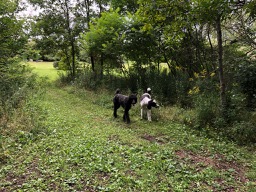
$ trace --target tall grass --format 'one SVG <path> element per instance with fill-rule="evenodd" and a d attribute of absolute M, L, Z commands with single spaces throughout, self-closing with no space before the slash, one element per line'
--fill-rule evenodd
<path fill-rule="evenodd" d="M 31 68 L 22 63 L 16 62 L 11 64 L 10 64 L 1 77 L 1 89 L 0 100 L 1 98 L 0 109 L 0 163 L 5 162 L 8 158 L 8 151 L 20 146 L 36 138 L 39 133 L 48 131 L 46 130 L 43 124 L 44 112 L 43 108 L 40 103 L 40 99 L 43 97 L 45 90 L 45 78 L 39 78 L 36 74 L 32 72 Z"/>
<path fill-rule="evenodd" d="M 208 77 L 204 77 L 202 74 L 192 80 L 185 74 L 181 72 L 177 72 L 175 76 L 166 70 L 158 71 L 150 68 L 146 68 L 143 73 L 139 73 L 131 69 L 130 69 L 128 73 L 122 75 L 114 73 L 105 73 L 103 79 L 98 78 L 93 72 L 88 69 L 86 69 L 79 74 L 73 84 L 80 88 L 84 88 L 93 90 L 97 90 L 101 89 L 106 90 L 113 94 L 116 89 L 120 88 L 124 94 L 128 94 L 132 92 L 137 92 L 140 96 L 147 87 L 151 87 L 153 91 L 153 98 L 158 100 L 162 106 L 175 106 L 177 115 L 173 115 L 173 119 L 191 126 L 192 128 L 207 132 L 212 135 L 218 134 L 237 142 L 242 143 L 252 143 L 256 141 L 254 137 L 251 133 L 256 130 L 256 125 L 254 121 L 252 121 L 252 113 L 246 110 L 246 97 L 240 92 L 235 90 L 228 92 L 228 108 L 224 117 L 220 112 L 220 103 L 219 96 L 218 81 L 216 76 Z"/>

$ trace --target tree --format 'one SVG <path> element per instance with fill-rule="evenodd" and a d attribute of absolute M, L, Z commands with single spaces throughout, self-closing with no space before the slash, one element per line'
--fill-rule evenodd
<path fill-rule="evenodd" d="M 169 68 L 173 74 L 176 74 L 176 69 L 180 68 L 191 76 L 192 76 L 195 71 L 197 71 L 197 65 L 194 58 L 199 57 L 198 51 L 200 43 L 198 43 L 200 39 L 194 37 L 196 26 L 193 30 L 194 23 L 193 18 L 190 13 L 191 11 L 191 5 L 189 1 L 185 0 L 176 1 L 148 0 L 142 0 L 138 2 L 140 6 L 137 13 L 141 20 L 144 24 L 143 30 L 149 32 L 155 36 L 157 44 L 158 60 L 162 57 L 164 62 L 167 63 Z M 198 58 L 197 62 L 201 62 Z"/>
<path fill-rule="evenodd" d="M 221 23 L 227 16 L 230 12 L 229 2 L 227 1 L 219 1 L 221 0 L 209 1 L 205 0 L 203 1 L 195 1 L 195 5 L 194 9 L 198 20 L 202 22 L 202 23 L 207 22 L 211 25 L 215 25 L 216 32 L 217 36 L 218 52 L 218 70 L 219 74 L 220 90 L 220 95 L 221 105 L 223 112 L 224 113 L 225 113 L 227 104 L 226 93 L 226 85 L 224 77 L 223 62 L 223 53 L 222 34 L 222 30 Z"/>
<path fill-rule="evenodd" d="M 232 15 L 232 21 L 230 24 L 226 24 L 224 27 L 228 32 L 231 37 L 231 39 L 229 39 L 230 44 L 238 43 L 239 44 L 243 46 L 246 46 L 248 49 L 246 54 L 252 54 L 256 49 L 256 29 L 255 16 L 256 16 L 255 12 L 256 6 L 256 2 L 254 1 L 250 1 L 252 2 L 237 5 L 236 8 L 236 13 Z"/>
<path fill-rule="evenodd" d="M 117 10 L 108 12 L 102 13 L 101 17 L 94 21 L 95 24 L 90 24 L 90 31 L 85 33 L 81 37 L 81 43 L 82 45 L 90 55 L 92 55 L 95 60 L 96 67 L 95 68 L 95 72 L 98 73 L 100 72 L 102 78 L 104 69 L 104 65 L 111 68 L 118 67 L 122 62 L 121 56 L 122 52 L 122 46 L 123 36 L 122 34 L 124 30 L 124 18 L 120 17 Z"/>
<path fill-rule="evenodd" d="M 223 61 L 223 45 L 222 28 L 223 30 L 222 23 L 225 21 L 232 15 L 230 14 L 235 14 L 240 7 L 244 5 L 245 1 L 230 1 L 216 0 L 212 1 L 204 0 L 195 0 L 194 2 L 193 0 L 194 6 L 194 12 L 197 22 L 198 20 L 200 24 L 208 23 L 210 25 L 214 26 L 216 31 L 218 48 L 218 70 L 219 74 L 220 92 L 221 110 L 222 108 L 223 116 L 226 112 L 227 106 L 226 89 L 226 86 L 224 70 Z"/>
<path fill-rule="evenodd" d="M 215 0 L 211 1 L 207 0 L 195 0 L 191 1 L 183 0 L 176 1 L 150 0 L 139 0 L 139 9 L 137 13 L 140 17 L 144 25 L 143 29 L 148 32 L 157 34 L 156 37 L 159 37 L 158 45 L 160 45 L 158 50 L 161 54 L 171 70 L 175 75 L 175 68 L 178 67 L 187 72 L 191 78 L 195 72 L 199 72 L 205 68 L 208 73 L 210 73 L 209 66 L 207 62 L 206 56 L 202 57 L 206 60 L 202 62 L 200 57 L 204 55 L 209 46 L 204 46 L 206 39 L 203 35 L 207 34 L 212 52 L 212 56 L 209 58 L 214 58 L 215 50 L 215 45 L 211 42 L 211 37 L 215 36 L 217 44 L 216 50 L 217 50 L 218 59 L 212 61 L 217 63 L 218 67 L 220 94 L 220 105 L 224 114 L 227 108 L 226 87 L 226 83 L 223 58 L 223 25 L 232 17 L 237 14 L 238 10 L 246 6 L 246 12 L 251 18 L 255 17 L 254 5 L 253 1 L 245 2 L 247 1 L 225 0 Z M 243 41 L 250 42 L 253 46 L 255 37 L 251 25 L 248 21 L 241 20 L 241 23 L 236 29 L 243 29 L 243 35 L 237 35 L 243 38 Z M 211 33 L 209 29 L 212 29 L 213 27 L 215 34 Z M 244 23 L 244 28 L 241 24 Z"/>
<path fill-rule="evenodd" d="M 34 34 L 37 40 L 39 47 L 43 50 L 48 50 L 55 53 L 59 51 L 59 48 L 64 54 L 66 63 L 71 72 L 72 77 L 75 78 L 76 66 L 77 63 L 76 58 L 79 54 L 79 51 L 77 43 L 80 33 L 85 32 L 89 30 L 89 24 L 93 18 L 100 16 L 108 7 L 109 0 L 63 0 L 65 1 L 57 0 L 30 0 L 31 3 L 40 7 L 42 11 L 40 15 L 36 20 L 34 29 L 36 30 Z M 94 58 L 90 55 L 92 66 L 93 71 L 94 69 Z"/>
<path fill-rule="evenodd" d="M 97 0 L 99 1 L 91 0 L 79 0 L 76 7 L 77 11 L 77 17 L 79 14 L 79 18 L 84 22 L 80 22 L 80 23 L 83 27 L 81 31 L 83 33 L 85 33 L 89 31 L 90 29 L 90 24 L 93 18 L 97 18 L 100 17 L 102 11 L 103 13 L 104 9 L 104 6 L 105 8 L 108 4 L 108 0 L 103 1 Z M 92 54 L 93 53 L 88 53 L 90 58 L 90 61 L 87 62 L 91 62 L 91 66 L 93 71 L 95 71 L 95 59 Z M 85 47 L 81 48 L 84 50 L 87 48 Z M 98 15 L 97 10 L 99 10 L 99 14 Z M 95 6 L 96 4 L 96 8 Z M 83 44 L 82 45 L 83 47 Z"/>
<path fill-rule="evenodd" d="M 49 53 L 56 53 L 60 50 L 64 53 L 66 65 L 67 65 L 72 77 L 75 78 L 76 68 L 76 56 L 78 52 L 76 40 L 80 33 L 83 29 L 79 21 L 81 21 L 78 16 L 76 8 L 76 1 L 66 0 L 62 1 L 58 0 L 48 1 L 50 0 L 42 0 L 38 1 L 32 0 L 30 2 L 35 5 L 39 6 L 43 10 L 40 14 L 36 19 L 35 24 L 33 28 L 33 34 L 36 39 L 38 47 L 43 50 L 47 51 Z"/>
<path fill-rule="evenodd" d="M 120 9 L 120 13 L 122 14 L 123 13 L 124 15 L 128 12 L 133 14 L 136 13 L 137 9 L 139 8 L 138 1 L 139 0 L 111 0 L 111 6 L 114 10 L 118 8 Z"/>
<path fill-rule="evenodd" d="M 15 2 L 10 0 L 4 1 L 5 0 L 0 0 L 0 53 L 0 64 L 2 65 L 6 65 L 8 64 L 8 60 L 13 57 L 16 56 L 23 47 L 27 40 L 27 37 L 23 31 L 23 25 L 24 21 L 22 20 L 18 20 L 16 17 L 15 13 L 17 12 L 18 8 L 18 4 Z"/>
<path fill-rule="evenodd" d="M 28 41 L 28 42 L 25 46 L 22 53 L 22 56 L 24 60 L 35 60 L 33 61 L 41 59 L 40 51 L 38 49 L 37 51 L 35 47 L 36 43 L 33 41 Z"/>
<path fill-rule="evenodd" d="M 25 66 L 20 65 L 20 54 L 27 41 L 27 37 L 24 32 L 22 27 L 24 22 L 23 20 L 17 18 L 16 14 L 19 9 L 17 2 L 9 0 L 5 1 L 6 0 L 0 0 L 0 118 L 2 114 L 2 107 L 5 108 L 8 101 L 12 99 L 12 97 L 22 86 L 28 82 L 28 77 L 24 75 L 26 72 Z"/>
<path fill-rule="evenodd" d="M 137 15 L 133 15 L 129 14 L 130 15 L 126 16 L 128 20 L 127 19 L 126 27 L 124 33 L 123 49 L 123 54 L 127 59 L 127 60 L 135 62 L 135 68 L 137 68 L 137 71 L 140 72 L 143 64 L 146 65 L 151 64 L 151 62 L 155 62 L 156 58 L 156 49 L 157 45 L 156 41 L 157 39 L 155 35 L 152 31 L 146 31 L 141 28 L 143 28 L 143 24 L 139 17 Z"/>

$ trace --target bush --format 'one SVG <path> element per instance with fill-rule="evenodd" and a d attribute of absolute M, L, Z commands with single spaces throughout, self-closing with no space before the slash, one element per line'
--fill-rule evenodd
<path fill-rule="evenodd" d="M 251 122 L 248 122 L 242 121 L 240 122 L 235 122 L 232 127 L 228 128 L 226 132 L 226 135 L 233 140 L 239 143 L 240 144 L 256 143 L 256 124 Z"/>
<path fill-rule="evenodd" d="M 253 110 L 256 106 L 256 61 L 252 57 L 248 56 L 241 51 L 237 51 L 241 49 L 236 48 L 238 47 L 233 46 L 229 46 L 225 51 L 226 52 L 225 56 L 226 63 L 224 64 L 228 67 L 226 71 L 227 71 L 228 79 L 229 83 L 232 87 L 238 87 L 240 92 L 245 94 L 246 96 L 247 107 Z"/>
<path fill-rule="evenodd" d="M 256 107 L 256 63 L 252 63 L 248 64 L 247 62 L 247 65 L 240 65 L 238 70 L 237 79 L 240 85 L 243 92 L 244 93 L 247 95 L 247 106 L 252 109 Z"/>
<path fill-rule="evenodd" d="M 1 76 L 1 80 L 0 102 L 1 100 L 0 107 L 0 126 L 5 128 L 9 126 L 10 122 L 16 119 L 15 118 L 18 113 L 23 113 L 24 108 L 32 97 L 35 97 L 38 92 L 42 90 L 42 84 L 39 85 L 39 81 L 37 80 L 37 76 L 31 72 L 31 70 L 24 65 L 17 64 L 9 65 L 9 69 Z M 26 123 L 25 119 L 29 119 L 33 113 L 24 116 L 20 114 L 20 118 L 26 118 L 19 123 L 29 127 Z M 22 70 L 19 69 L 22 68 Z M 42 82 L 43 84 L 43 79 Z"/>
<path fill-rule="evenodd" d="M 36 139 L 39 133 L 48 131 L 44 127 L 43 123 L 44 111 L 40 105 L 40 100 L 44 92 L 44 82 L 46 82 L 42 80 L 39 85 L 38 77 L 30 72 L 32 71 L 24 65 L 16 63 L 11 63 L 8 68 L 1 68 L 1 70 L 5 69 L 5 71 L 1 77 L 1 85 L 0 100 L 1 98 L 0 109 L 0 162 L 6 162 L 7 157 L 5 154 L 9 147 L 16 146 L 20 146 L 32 139 Z"/>
<path fill-rule="evenodd" d="M 54 61 L 53 63 L 53 67 L 56 69 L 59 69 L 59 61 Z"/>
<path fill-rule="evenodd" d="M 19 104 L 23 101 L 29 91 L 29 89 L 33 89 L 34 87 L 35 77 L 36 76 L 31 73 L 31 69 L 29 68 L 24 64 L 19 64 L 18 61 L 5 65 L 1 66 L 0 71 L 1 74 L 0 79 L 1 84 L 0 89 L 0 105 L 1 105 L 3 109 L 8 110 L 9 106 L 11 108 L 17 108 Z"/>
<path fill-rule="evenodd" d="M 80 88 L 85 88 L 95 90 L 100 87 L 101 83 L 100 79 L 98 79 L 96 78 L 96 74 L 92 71 L 91 71 L 89 67 L 87 67 L 83 70 L 80 70 L 75 79 L 74 84 Z"/>
<path fill-rule="evenodd" d="M 219 107 L 219 100 L 215 93 L 202 93 L 204 94 L 199 94 L 195 96 L 194 97 L 194 107 L 196 115 L 196 122 L 195 126 L 199 128 L 203 128 L 207 126 L 212 126 L 218 116 L 219 110 L 218 105 Z"/>

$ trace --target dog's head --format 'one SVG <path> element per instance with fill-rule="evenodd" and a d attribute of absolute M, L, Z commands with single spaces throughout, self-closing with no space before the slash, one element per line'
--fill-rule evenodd
<path fill-rule="evenodd" d="M 135 105 L 137 102 L 137 94 L 131 94 L 129 97 L 129 102 L 133 105 Z"/>
<path fill-rule="evenodd" d="M 156 100 L 150 100 L 148 103 L 148 104 L 147 108 L 150 109 L 153 107 L 158 108 L 159 106 Z"/>

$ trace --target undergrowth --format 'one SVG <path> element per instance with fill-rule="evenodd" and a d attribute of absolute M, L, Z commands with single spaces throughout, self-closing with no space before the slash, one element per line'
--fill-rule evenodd
<path fill-rule="evenodd" d="M 0 98 L 1 98 L 0 113 L 0 164 L 5 163 L 11 158 L 11 154 L 16 150 L 21 148 L 25 145 L 34 141 L 41 133 L 45 134 L 48 130 L 44 127 L 44 123 L 45 112 L 41 104 L 41 100 L 45 92 L 46 79 L 41 79 L 31 72 L 31 69 L 23 64 L 12 64 L 6 72 L 4 76 L 4 81 L 1 82 L 1 91 Z"/>
<path fill-rule="evenodd" d="M 219 134 L 210 137 L 206 130 L 211 128 L 206 124 L 202 130 L 192 129 L 198 117 L 192 108 L 188 109 L 162 104 L 160 108 L 152 110 L 153 121 L 140 120 L 140 108 L 138 104 L 130 109 L 131 124 L 124 123 L 122 119 L 123 109 L 119 109 L 117 118 L 113 118 L 113 107 L 112 100 L 114 95 L 113 91 L 107 91 L 99 87 L 95 92 L 75 87 L 75 83 L 67 85 L 57 83 L 62 87 L 56 87 L 52 85 L 47 85 L 45 94 L 34 94 L 34 99 L 29 100 L 25 106 L 26 112 L 35 114 L 35 119 L 42 123 L 39 130 L 35 129 L 18 131 L 15 135 L 16 140 L 11 139 L 7 142 L 9 146 L 5 150 L 6 160 L 2 164 L 0 170 L 0 190 L 5 191 L 252 191 L 256 190 L 255 177 L 256 159 L 254 147 L 240 146 L 223 138 L 217 138 Z M 35 139 L 33 130 L 37 133 L 37 137 Z M 125 95 L 130 91 L 125 90 Z"/>
<path fill-rule="evenodd" d="M 79 89 L 86 89 L 94 91 L 108 92 L 109 94 L 113 94 L 117 88 L 121 89 L 123 94 L 129 95 L 132 92 L 137 92 L 140 96 L 147 87 L 151 87 L 153 91 L 152 97 L 158 101 L 163 107 L 171 106 L 177 111 L 175 115 L 171 115 L 173 120 L 184 123 L 194 129 L 207 132 L 210 135 L 218 135 L 225 138 L 242 145 L 253 145 L 256 141 L 255 134 L 251 134 L 256 131 L 256 121 L 253 110 L 247 108 L 248 103 L 246 94 L 242 93 L 238 86 L 235 86 L 227 92 L 227 109 L 224 114 L 221 113 L 220 106 L 219 90 L 216 77 L 205 77 L 205 71 L 201 74 L 196 74 L 194 79 L 185 76 L 180 74 L 174 78 L 172 75 L 165 70 L 159 73 L 147 69 L 143 75 L 139 75 L 132 71 L 125 75 L 119 75 L 108 73 L 101 79 L 97 78 L 96 74 L 88 69 L 80 71 L 77 78 L 71 83 Z M 61 76 L 63 84 L 67 84 L 70 80 L 63 75 Z"/>
<path fill-rule="evenodd" d="M 131 122 L 130 126 L 122 121 L 122 108 L 118 112 L 119 117 L 115 120 L 112 116 L 112 102 L 113 94 L 102 91 L 95 92 L 77 89 L 72 86 L 65 86 L 61 88 L 48 87 L 45 98 L 40 101 L 47 111 L 45 124 L 49 129 L 49 134 L 44 136 L 37 140 L 33 140 L 12 154 L 6 165 L 1 168 L 0 188 L 9 191 L 21 190 L 56 191 L 168 191 L 224 191 L 228 190 L 247 191 L 253 190 L 255 186 L 254 162 L 255 156 L 246 149 L 224 141 L 213 140 L 204 135 L 199 135 L 188 127 L 184 125 L 175 123 L 167 118 L 175 112 L 163 107 L 152 111 L 157 118 L 150 123 L 145 120 L 140 120 L 138 104 L 130 110 Z"/>

